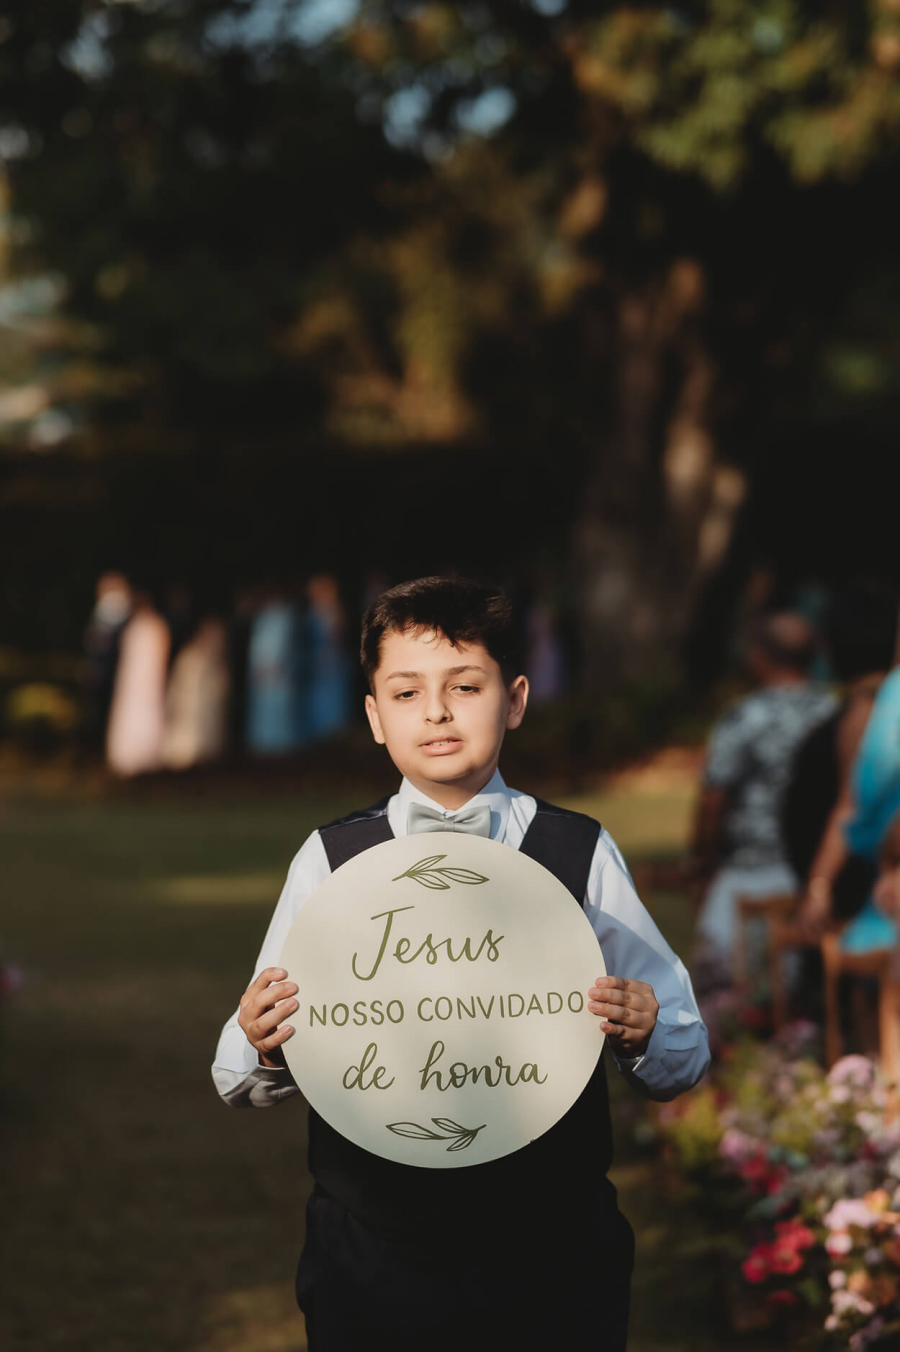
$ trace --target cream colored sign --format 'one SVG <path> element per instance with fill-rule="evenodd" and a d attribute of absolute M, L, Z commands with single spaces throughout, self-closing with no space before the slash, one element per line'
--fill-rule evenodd
<path fill-rule="evenodd" d="M 437 831 L 398 838 L 363 852 L 330 875 L 301 910 L 286 940 L 280 961 L 299 988 L 294 1035 L 284 1046 L 289 1068 L 311 1104 L 342 1135 L 379 1156 L 428 1169 L 480 1164 L 512 1152 L 546 1132 L 578 1098 L 594 1069 L 603 1041 L 598 1019 L 587 1011 L 587 990 L 606 969 L 591 925 L 567 889 L 541 865 L 515 850 L 472 835 Z"/>

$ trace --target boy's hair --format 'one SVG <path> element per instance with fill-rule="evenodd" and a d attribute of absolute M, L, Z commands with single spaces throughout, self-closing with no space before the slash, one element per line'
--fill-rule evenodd
<path fill-rule="evenodd" d="M 379 664 L 382 638 L 389 633 L 415 633 L 440 632 L 452 645 L 480 643 L 498 663 L 505 682 L 509 684 L 521 671 L 519 652 L 511 605 L 502 589 L 466 579 L 431 576 L 399 584 L 382 594 L 369 608 L 363 617 L 360 656 L 370 687 Z"/>

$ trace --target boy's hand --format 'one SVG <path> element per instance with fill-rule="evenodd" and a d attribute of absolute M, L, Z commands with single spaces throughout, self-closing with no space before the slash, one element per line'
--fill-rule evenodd
<path fill-rule="evenodd" d="M 287 974 L 284 968 L 270 967 L 263 970 L 249 986 L 241 999 L 238 1021 L 249 1041 L 256 1050 L 262 1064 L 271 1067 L 282 1067 L 285 1063 L 282 1045 L 293 1033 L 293 1026 L 281 1022 L 298 1008 L 298 1002 L 294 997 L 298 990 L 297 984 L 285 979 Z"/>
<path fill-rule="evenodd" d="M 646 1050 L 657 1021 L 659 1006 L 652 986 L 644 982 L 607 975 L 598 979 L 588 993 L 589 1011 L 602 1017 L 600 1028 L 608 1037 L 615 1052 L 623 1057 L 632 1058 L 642 1055 Z"/>

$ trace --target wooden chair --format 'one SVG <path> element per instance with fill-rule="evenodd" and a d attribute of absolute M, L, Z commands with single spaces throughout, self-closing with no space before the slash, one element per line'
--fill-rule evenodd
<path fill-rule="evenodd" d="M 844 975 L 872 978 L 877 982 L 877 1035 L 880 1064 L 889 1084 L 896 1087 L 900 1079 L 900 987 L 893 972 L 894 950 L 885 948 L 862 954 L 852 954 L 841 951 L 839 933 L 825 934 L 821 940 L 825 987 L 825 1010 L 826 1014 L 825 1045 L 826 1064 L 829 1068 L 843 1055 L 840 1002 L 840 979 Z M 863 1030 L 864 1018 L 861 1004 L 857 1002 L 854 1014 L 858 1029 Z"/>
<path fill-rule="evenodd" d="M 763 921 L 766 933 L 766 956 L 769 980 L 773 1030 L 777 1031 L 788 1021 L 788 993 L 784 977 L 784 954 L 788 949 L 808 945 L 808 941 L 801 933 L 792 919 L 798 900 L 794 893 L 780 893 L 764 896 L 742 896 L 737 899 L 736 910 L 735 945 L 733 955 L 733 973 L 736 984 L 746 986 L 749 972 L 747 932 L 749 922 Z"/>

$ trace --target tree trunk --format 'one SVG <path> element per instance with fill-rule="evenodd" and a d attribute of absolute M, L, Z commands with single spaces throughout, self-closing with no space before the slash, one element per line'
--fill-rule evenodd
<path fill-rule="evenodd" d="M 584 645 L 584 682 L 589 690 L 635 681 L 665 683 L 678 677 L 684 639 L 702 586 L 723 558 L 745 490 L 740 472 L 717 461 L 709 424 L 716 369 L 698 323 L 703 301 L 703 275 L 695 262 L 677 261 L 661 286 L 621 301 L 618 318 L 618 397 L 611 433 L 590 481 L 574 545 Z"/>

